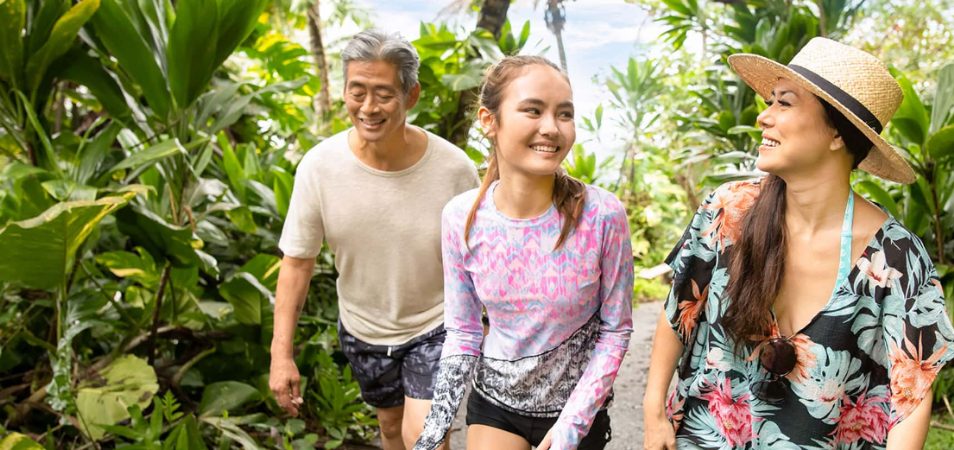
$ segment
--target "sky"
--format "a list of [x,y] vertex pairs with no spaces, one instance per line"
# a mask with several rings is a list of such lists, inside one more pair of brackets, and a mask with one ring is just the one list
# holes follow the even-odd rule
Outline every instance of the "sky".
[[[639,56],[645,44],[661,33],[661,27],[648,18],[642,7],[619,0],[574,0],[565,2],[566,22],[563,33],[568,68],[578,117],[591,117],[598,104],[607,102],[611,95],[602,85],[594,80],[594,76],[604,76],[611,72],[610,66],[624,68],[630,56]],[[442,21],[459,25],[461,30],[472,31],[476,25],[476,14],[460,14],[438,17],[441,12],[452,0],[355,0],[358,4],[367,9],[375,26],[400,32],[411,41],[417,38],[420,22]],[[555,36],[547,29],[544,18],[544,0],[534,9],[532,0],[517,0],[510,6],[508,17],[515,29],[520,29],[525,21],[530,21],[531,35],[523,53],[540,54],[558,63],[559,57]],[[583,130],[578,119],[578,141],[586,144],[587,150],[602,156],[610,154],[615,150],[610,147],[624,145],[621,140],[615,143],[614,135],[629,135],[604,118],[601,145],[589,144],[595,137]],[[359,29],[348,26],[330,31],[333,38],[355,33]]]

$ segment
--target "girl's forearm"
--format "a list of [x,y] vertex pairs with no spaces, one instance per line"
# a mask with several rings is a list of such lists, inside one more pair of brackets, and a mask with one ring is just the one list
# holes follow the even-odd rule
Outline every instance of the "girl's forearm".
[[663,311],[659,316],[654,337],[646,390],[644,396],[643,402],[644,414],[648,417],[665,418],[665,405],[669,386],[676,368],[683,346],[674,330],[670,326]]

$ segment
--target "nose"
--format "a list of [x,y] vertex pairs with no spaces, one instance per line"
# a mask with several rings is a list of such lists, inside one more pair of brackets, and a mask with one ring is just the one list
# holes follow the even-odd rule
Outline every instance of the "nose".
[[556,120],[553,116],[548,114],[544,114],[541,118],[539,126],[539,131],[540,135],[547,137],[552,137],[557,135],[558,131],[556,124]]
[[377,109],[378,105],[375,99],[375,95],[366,95],[364,100],[361,105],[360,111],[365,114],[373,114]]
[[774,119],[772,113],[772,107],[770,106],[762,111],[757,117],[756,122],[759,128],[765,129],[770,127],[774,123]]

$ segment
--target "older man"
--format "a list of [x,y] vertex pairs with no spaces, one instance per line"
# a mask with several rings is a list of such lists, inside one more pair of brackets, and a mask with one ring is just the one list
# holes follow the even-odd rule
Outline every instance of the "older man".
[[315,259],[324,240],[334,253],[338,271],[339,339],[361,388],[363,400],[377,409],[384,450],[411,448],[421,431],[433,394],[433,382],[445,334],[443,327],[443,287],[440,246],[441,210],[451,197],[477,186],[478,179],[474,165],[461,150],[440,137],[406,123],[407,112],[417,103],[421,91],[417,78],[419,59],[414,47],[398,35],[370,29],[355,36],[342,53],[345,75],[344,99],[353,127],[325,140],[305,155],[298,169],[292,198],[279,246],[284,254],[276,293],[270,386],[280,406],[295,416],[302,402],[299,392],[299,373],[293,359],[294,332],[307,293]]

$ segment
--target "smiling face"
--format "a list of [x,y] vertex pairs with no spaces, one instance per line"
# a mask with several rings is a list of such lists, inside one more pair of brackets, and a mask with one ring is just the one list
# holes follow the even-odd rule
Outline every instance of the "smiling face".
[[570,84],[560,72],[546,65],[534,64],[524,67],[503,89],[497,115],[483,107],[477,113],[486,135],[496,142],[497,161],[502,177],[512,174],[520,174],[526,176],[553,176],[575,141],[574,109]]
[[784,177],[791,174],[813,171],[831,162],[833,152],[839,151],[846,157],[843,140],[827,121],[825,109],[820,100],[812,93],[789,80],[782,79],[777,82],[770,98],[765,101],[770,106],[758,116],[757,123],[763,131],[761,144],[758,148],[759,154],[756,164],[760,170]]
[[360,139],[367,142],[380,142],[394,137],[403,132],[408,110],[416,104],[420,91],[420,85],[415,86],[408,94],[403,93],[397,69],[392,63],[380,60],[373,61],[353,61],[348,64],[344,97],[347,111]]

